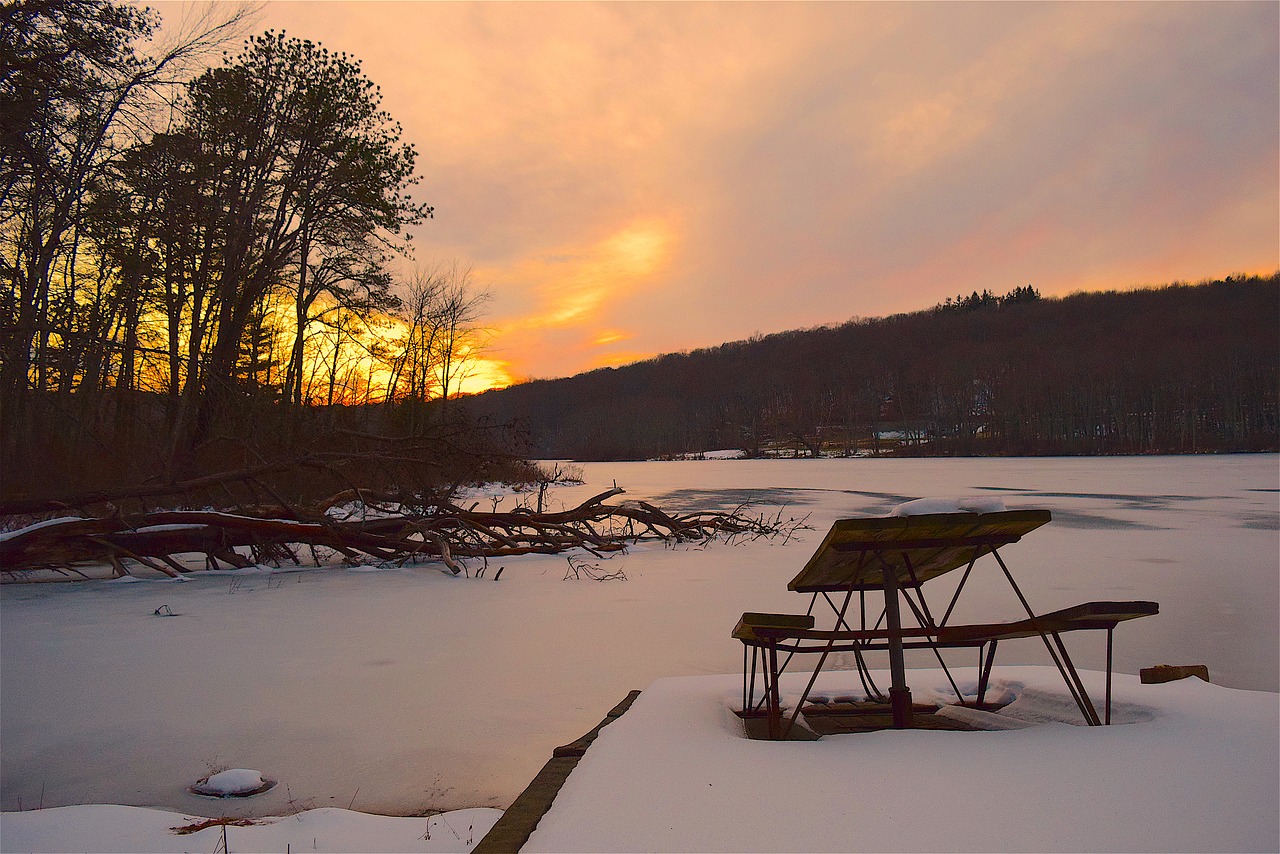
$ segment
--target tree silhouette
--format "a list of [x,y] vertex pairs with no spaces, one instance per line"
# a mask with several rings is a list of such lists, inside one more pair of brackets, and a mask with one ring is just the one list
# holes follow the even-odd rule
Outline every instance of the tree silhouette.
[[[400,128],[380,106],[381,95],[354,59],[309,42],[270,32],[247,40],[244,50],[219,68],[209,70],[190,84],[188,133],[200,142],[201,154],[212,167],[220,217],[205,236],[212,244],[218,272],[211,296],[212,341],[202,375],[189,374],[170,452],[174,473],[190,467],[195,449],[211,435],[217,415],[236,406],[236,367],[242,338],[255,305],[295,267],[299,297],[304,313],[318,289],[306,281],[315,255],[375,238],[389,242],[407,226],[432,215],[432,208],[409,199],[416,153],[411,145],[400,143]],[[301,376],[294,366],[294,390]]]

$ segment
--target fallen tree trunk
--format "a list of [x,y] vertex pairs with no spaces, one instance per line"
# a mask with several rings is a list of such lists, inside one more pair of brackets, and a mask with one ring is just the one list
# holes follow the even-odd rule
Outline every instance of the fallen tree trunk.
[[[179,555],[204,555],[204,568],[218,568],[219,561],[235,566],[298,560],[298,547],[328,548],[348,559],[403,563],[424,559],[440,560],[454,575],[464,571],[466,558],[486,559],[533,553],[554,554],[580,547],[599,556],[623,550],[629,542],[653,538],[684,543],[724,539],[790,536],[805,524],[802,520],[748,516],[744,507],[730,513],[710,512],[671,515],[647,503],[609,504],[607,500],[625,492],[615,486],[564,512],[540,513],[524,508],[501,512],[487,512],[443,502],[423,510],[421,499],[402,500],[390,494],[368,492],[379,500],[380,513],[365,519],[365,504],[348,500],[366,491],[354,490],[341,498],[348,501],[346,519],[332,517],[333,499],[322,503],[323,509],[282,508],[290,518],[276,518],[257,513],[208,510],[167,510],[126,515],[117,512],[101,517],[64,517],[38,523],[0,535],[0,571],[12,572],[36,568],[72,569],[86,563],[109,563],[117,574],[129,573],[129,561],[172,576],[194,570],[177,559]],[[386,513],[388,507],[398,507],[400,512]]]

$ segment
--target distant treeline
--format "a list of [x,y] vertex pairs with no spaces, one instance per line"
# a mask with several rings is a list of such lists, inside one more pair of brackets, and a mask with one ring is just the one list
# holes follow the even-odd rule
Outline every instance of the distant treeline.
[[472,414],[499,420],[525,419],[537,454],[547,458],[638,459],[739,447],[750,456],[879,453],[922,455],[1049,455],[1265,451],[1279,448],[1277,411],[1280,353],[1280,273],[1125,292],[1081,293],[1059,299],[1043,298],[1029,285],[1000,298],[988,292],[947,301],[929,310],[814,329],[786,332],[556,380],[530,382],[471,398]]

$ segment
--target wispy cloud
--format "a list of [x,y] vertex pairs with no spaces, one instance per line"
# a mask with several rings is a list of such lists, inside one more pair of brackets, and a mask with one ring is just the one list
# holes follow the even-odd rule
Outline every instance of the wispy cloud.
[[750,4],[272,2],[263,22],[359,56],[421,154],[422,196],[436,206],[438,217],[418,233],[419,254],[468,262],[493,291],[494,361],[513,375],[550,376],[769,331],[927,306],[955,293],[1033,283],[1047,294],[1280,267],[1280,6],[1274,3]]
[[[588,245],[559,248],[515,263],[482,271],[495,291],[515,290],[526,297],[520,312],[498,323],[495,333],[499,353],[531,353],[552,350],[587,367],[619,363],[618,347],[635,336],[613,317],[615,303],[631,296],[652,291],[663,277],[679,245],[674,225],[659,216],[633,221]],[[639,359],[652,353],[627,354]]]

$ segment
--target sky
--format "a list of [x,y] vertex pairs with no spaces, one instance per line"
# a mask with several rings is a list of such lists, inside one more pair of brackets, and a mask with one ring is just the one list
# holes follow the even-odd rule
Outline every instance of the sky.
[[[1280,3],[615,3],[271,2],[262,5],[256,27],[281,29],[358,57],[418,154],[419,198],[435,207],[435,218],[414,230],[415,264],[458,263],[487,291],[488,353],[470,387],[560,376],[753,336],[926,308],[957,294],[1031,284],[1046,295],[1276,271],[1280,261]],[[151,3],[175,21],[183,3]]]

